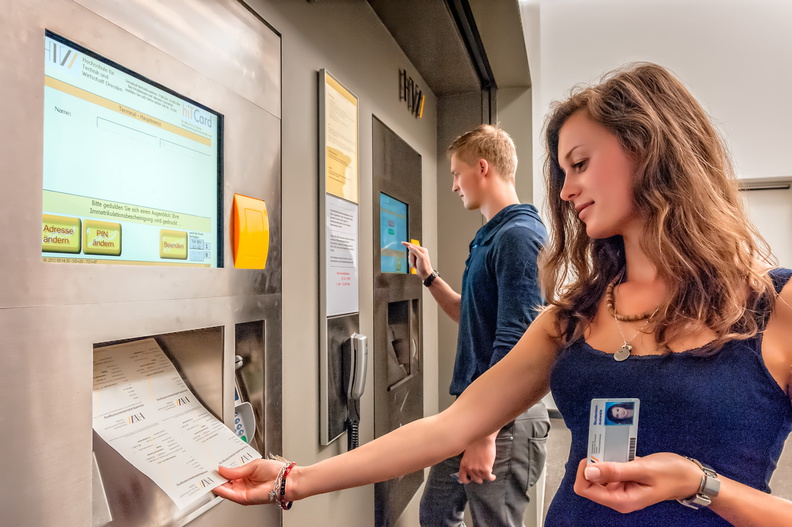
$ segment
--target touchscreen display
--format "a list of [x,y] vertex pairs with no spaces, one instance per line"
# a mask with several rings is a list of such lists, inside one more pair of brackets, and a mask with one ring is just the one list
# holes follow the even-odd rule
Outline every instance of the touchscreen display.
[[222,225],[222,115],[180,95],[49,31],[45,38],[42,255],[49,262],[113,263],[216,267],[222,264],[221,239]]
[[381,273],[408,273],[407,249],[400,243],[408,240],[408,205],[381,192],[380,197],[380,211]]

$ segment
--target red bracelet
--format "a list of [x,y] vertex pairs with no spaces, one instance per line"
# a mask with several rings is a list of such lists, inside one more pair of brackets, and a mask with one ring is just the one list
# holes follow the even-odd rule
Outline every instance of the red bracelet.
[[293,462],[288,465],[284,471],[282,478],[282,482],[280,492],[279,504],[282,510],[289,510],[292,505],[292,501],[286,501],[285,497],[287,476],[296,464],[297,463]]

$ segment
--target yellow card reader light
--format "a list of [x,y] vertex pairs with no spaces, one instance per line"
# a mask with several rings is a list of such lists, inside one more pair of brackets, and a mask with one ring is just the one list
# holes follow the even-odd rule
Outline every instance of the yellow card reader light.
[[232,217],[233,221],[233,244],[234,264],[236,268],[249,269],[265,269],[268,255],[269,243],[269,224],[267,208],[265,201],[234,193]]
[[[422,246],[421,245],[420,241],[415,239],[411,239],[410,242],[411,243],[418,246]],[[412,274],[417,275],[417,269],[411,266],[409,267],[411,275]],[[409,261],[409,253],[408,255],[408,263]]]

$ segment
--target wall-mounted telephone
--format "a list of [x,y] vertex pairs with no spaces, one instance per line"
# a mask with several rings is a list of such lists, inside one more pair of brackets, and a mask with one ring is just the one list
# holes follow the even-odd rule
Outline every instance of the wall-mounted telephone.
[[344,363],[344,378],[346,390],[348,415],[347,421],[348,437],[348,449],[351,450],[357,447],[359,443],[358,432],[360,417],[360,399],[364,391],[367,371],[368,349],[367,337],[354,332],[345,344]]

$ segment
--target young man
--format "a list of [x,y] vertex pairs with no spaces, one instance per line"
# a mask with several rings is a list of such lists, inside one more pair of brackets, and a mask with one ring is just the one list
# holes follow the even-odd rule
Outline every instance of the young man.
[[[411,262],[443,311],[459,324],[458,345],[450,394],[457,396],[471,383],[510,351],[533,320],[542,301],[538,280],[537,257],[547,234],[534,205],[520,204],[515,188],[517,158],[514,143],[505,131],[490,125],[483,125],[458,137],[448,149],[453,179],[452,190],[459,195],[467,210],[480,210],[486,221],[473,238],[463,277],[461,295],[453,290],[433,268],[426,248],[406,243]],[[528,501],[527,492],[540,475],[545,459],[545,442],[550,425],[546,408],[540,403],[494,434],[470,446],[462,453],[431,467],[421,503],[420,522],[423,527],[463,526],[464,505],[469,504],[474,524],[480,527],[521,526]]]

